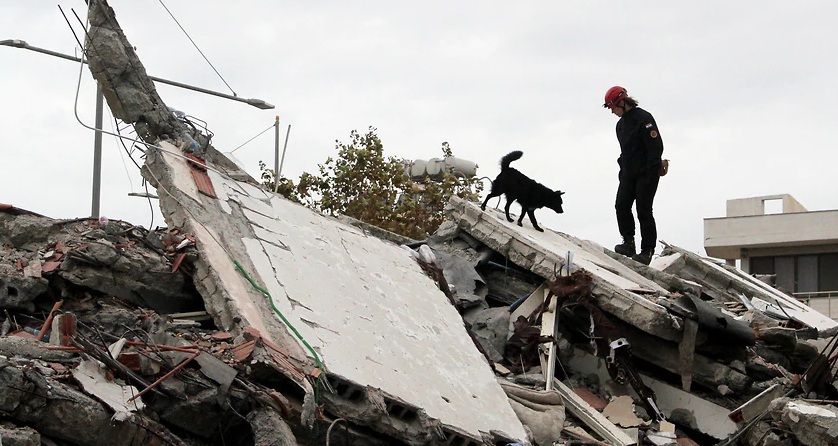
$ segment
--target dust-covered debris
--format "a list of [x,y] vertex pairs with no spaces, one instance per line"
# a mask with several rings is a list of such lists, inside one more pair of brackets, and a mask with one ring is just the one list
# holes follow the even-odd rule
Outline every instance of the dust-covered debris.
[[[147,230],[118,220],[54,220],[3,205],[0,215],[0,441],[24,444],[192,445],[331,444],[338,435],[348,444],[464,445],[571,444],[669,444],[828,445],[836,438],[835,370],[838,324],[742,273],[669,245],[658,270],[636,264],[592,243],[554,232],[530,233],[469,202],[452,198],[441,231],[425,242],[398,240],[420,250],[414,266],[400,257],[388,265],[400,272],[398,288],[381,288],[394,282],[386,268],[370,272],[362,268],[399,248],[365,239],[363,249],[350,244],[350,230],[296,209],[264,191],[209,144],[209,137],[173,116],[157,94],[106,2],[91,1],[91,28],[87,36],[89,63],[116,116],[134,125],[141,138],[158,149],[148,153],[144,174],[161,193],[161,206],[172,229]],[[435,381],[405,389],[389,386],[407,373],[371,386],[361,381],[407,366],[428,373],[446,370]],[[447,303],[422,308],[417,301],[383,312],[360,312],[405,295]],[[306,282],[286,271],[302,264],[342,283]],[[285,294],[283,304],[318,348],[312,348],[276,307],[271,293]],[[372,332],[386,322],[409,334],[398,343]],[[320,271],[313,268],[332,244],[347,254]],[[501,429],[473,428],[500,413],[513,415],[492,419],[517,432],[514,439]],[[493,404],[473,405],[481,391],[505,390]],[[336,295],[356,312],[316,307]],[[367,331],[342,334],[355,317],[370,319]],[[437,348],[435,358],[408,354],[405,345]],[[439,344],[442,328],[464,335],[443,338],[459,347],[456,353]],[[468,408],[442,420],[432,415],[454,406]],[[501,376],[500,383],[481,381],[489,369]],[[353,289],[357,275],[376,278]],[[385,368],[376,354],[385,349],[390,353]],[[466,405],[451,396],[467,388]],[[324,313],[343,314],[342,319],[321,318]],[[332,356],[326,366],[320,359],[325,350]]]

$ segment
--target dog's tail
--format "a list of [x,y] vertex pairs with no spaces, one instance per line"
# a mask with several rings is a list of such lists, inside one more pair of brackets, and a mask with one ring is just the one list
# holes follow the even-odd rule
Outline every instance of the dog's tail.
[[511,162],[520,159],[524,153],[521,151],[513,151],[501,158],[501,166],[502,170],[508,169]]

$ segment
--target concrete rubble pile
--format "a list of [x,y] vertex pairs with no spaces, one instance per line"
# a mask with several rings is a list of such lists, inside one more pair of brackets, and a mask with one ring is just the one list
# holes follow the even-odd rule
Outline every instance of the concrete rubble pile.
[[[265,342],[253,328],[236,335],[216,330],[192,281],[196,253],[194,237],[174,229],[150,231],[123,222],[85,219],[68,221],[55,220],[5,205],[0,210],[0,327],[0,445],[91,444],[297,444],[276,442],[276,434],[287,431],[286,438],[295,437],[283,418],[301,417],[302,403],[282,395],[275,377],[257,378],[276,347]],[[322,442],[327,425],[297,435],[314,443]]]
[[[0,306],[3,310],[0,342],[1,440],[6,444],[324,444],[331,432],[356,444],[449,444],[416,431],[400,439],[380,416],[371,424],[352,414],[353,392],[373,392],[335,376],[328,396],[307,409],[307,395],[277,364],[287,362],[286,346],[274,344],[253,327],[222,331],[205,310],[206,297],[192,283],[201,263],[200,240],[179,229],[146,230],[124,222],[83,219],[62,222],[4,205],[0,215]],[[475,343],[528,433],[521,444],[578,444],[582,442],[620,444],[669,444],[675,441],[710,445],[732,438],[744,444],[832,444],[836,431],[834,374],[827,368],[813,373],[817,364],[835,360],[834,326],[822,332],[793,318],[778,319],[756,309],[723,304],[727,318],[750,321],[755,343],[742,347],[713,344],[711,328],[698,322],[690,374],[679,368],[683,339],[678,344],[643,332],[597,304],[600,295],[615,292],[588,271],[560,258],[549,268],[550,249],[529,252],[517,243],[538,245],[542,234],[511,227],[490,212],[479,216],[476,224],[464,212],[480,212],[475,204],[454,200],[449,208],[450,217],[440,232],[427,241],[392,247],[417,263],[450,307],[457,310]],[[620,257],[593,245],[550,231],[545,235],[575,242],[578,263],[593,252],[607,269],[631,277],[646,267],[621,268]],[[614,351],[606,341],[622,336],[632,349],[625,363],[642,383],[609,374],[608,361],[589,353],[595,349],[607,357]],[[636,289],[637,298],[656,301],[665,308],[680,297],[678,292],[654,295],[650,287]],[[392,395],[378,394],[386,416],[398,419],[413,409],[407,401],[393,411]],[[685,307],[672,306],[667,314],[687,332],[690,324]],[[684,281],[684,293],[705,289],[719,294],[720,285]],[[648,276],[662,285],[683,279],[649,268]],[[671,246],[660,260],[675,255],[703,261],[695,255]],[[510,444],[513,439],[500,437],[474,444]],[[557,317],[549,335],[542,330],[551,313]],[[554,348],[551,380],[547,351]],[[533,272],[548,269],[548,279]],[[540,305],[551,295],[555,304]],[[642,397],[654,395],[653,405]]]
[[452,197],[443,226],[426,241],[407,240],[357,222],[326,217],[271,193],[211,145],[211,132],[202,132],[186,117],[175,117],[161,101],[105,0],[92,1],[86,54],[115,116],[133,125],[146,145],[143,175],[157,190],[167,227],[150,231],[118,220],[56,220],[0,204],[0,445],[66,445],[493,445],[666,444],[831,445],[838,434],[835,376],[838,324],[758,280],[672,245],[648,268],[594,244],[551,230],[540,232],[508,223],[500,212]]
[[[485,281],[472,287],[462,281],[457,293],[480,293],[487,302],[467,307],[462,314],[498,369],[506,369],[514,381],[535,371],[537,377],[554,375],[591,406],[584,409],[603,413],[619,428],[640,429],[640,438],[652,445],[692,441],[702,444],[833,444],[838,427],[835,379],[838,323],[738,270],[665,243],[665,250],[649,268],[590,242],[552,231],[542,234],[507,222],[500,211],[481,212],[477,204],[453,198],[447,210],[448,219],[427,245],[469,262]],[[544,360],[550,354],[555,356],[557,364]],[[566,404],[576,396],[564,395]]]

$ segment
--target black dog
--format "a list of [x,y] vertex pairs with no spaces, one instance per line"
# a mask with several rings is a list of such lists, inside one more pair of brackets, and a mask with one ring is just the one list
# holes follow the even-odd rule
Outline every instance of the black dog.
[[530,221],[536,230],[543,232],[542,228],[538,225],[533,210],[544,207],[548,207],[558,213],[563,213],[561,191],[553,191],[545,186],[531,179],[516,169],[510,167],[510,163],[522,157],[523,151],[514,151],[501,158],[501,172],[492,183],[491,191],[482,204],[480,209],[484,210],[489,199],[505,194],[507,200],[505,208],[505,215],[509,222],[515,221],[510,217],[509,211],[511,204],[516,200],[522,205],[522,212],[517,222],[518,226],[522,226],[522,220],[525,214],[529,216]]

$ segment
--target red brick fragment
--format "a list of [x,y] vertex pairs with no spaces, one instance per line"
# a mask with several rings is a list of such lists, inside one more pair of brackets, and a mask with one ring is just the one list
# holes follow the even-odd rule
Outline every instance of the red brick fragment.
[[56,270],[61,264],[61,262],[53,261],[47,261],[41,266],[42,273],[50,273]]
[[216,340],[217,341],[225,341],[229,340],[233,338],[233,335],[227,332],[218,332],[212,335],[212,339]]
[[573,388],[572,390],[581,398],[585,401],[595,409],[601,411],[609,404],[598,396],[590,391],[584,388]]

